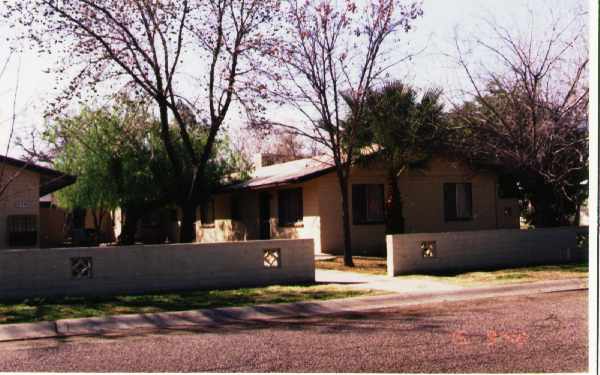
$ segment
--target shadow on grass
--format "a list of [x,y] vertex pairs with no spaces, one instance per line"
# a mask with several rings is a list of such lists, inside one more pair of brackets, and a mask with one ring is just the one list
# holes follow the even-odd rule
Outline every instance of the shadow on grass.
[[[448,326],[456,323],[458,318],[447,312],[435,310],[431,311],[419,311],[407,310],[401,314],[378,311],[371,311],[367,313],[353,312],[308,316],[301,316],[271,320],[253,319],[240,320],[233,316],[215,315],[211,323],[204,323],[198,324],[192,318],[187,325],[144,330],[133,332],[107,332],[87,336],[116,340],[123,337],[142,336],[161,334],[188,334],[217,333],[221,335],[235,335],[243,332],[263,330],[294,331],[325,335],[334,333],[369,334],[382,329],[382,324],[395,322],[395,329],[386,328],[386,332],[390,334],[417,333],[435,331],[439,333],[449,332]],[[149,317],[159,328],[161,324],[156,320]],[[256,308],[262,312],[268,312],[268,308]]]
[[298,286],[272,286],[261,288],[247,288],[227,290],[210,290],[171,292],[131,295],[83,297],[36,298],[0,302],[0,323],[4,324],[54,320],[69,318],[75,318],[124,314],[149,313],[172,311],[179,311],[264,304],[290,303],[311,300],[321,300],[359,296],[370,292],[314,284]]

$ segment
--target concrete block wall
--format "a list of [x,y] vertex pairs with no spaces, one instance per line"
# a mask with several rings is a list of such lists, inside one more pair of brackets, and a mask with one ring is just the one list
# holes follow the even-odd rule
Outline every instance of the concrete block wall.
[[[114,247],[10,250],[0,251],[0,299],[42,296],[65,296],[122,294],[158,291],[244,287],[278,284],[310,283],[315,281],[313,239],[299,239],[295,240],[279,240],[194,244],[145,245],[136,246]],[[72,274],[72,258],[92,257],[92,278],[75,278]],[[265,249],[280,249],[280,267],[267,269],[264,265],[263,253]]]
[[[435,233],[424,233],[393,235],[386,236],[387,248],[387,267],[389,276],[419,272],[445,271],[497,267],[565,262],[580,259],[582,250],[577,248],[577,234],[582,233],[587,233],[587,227],[563,227],[528,230],[507,229]],[[434,257],[424,257],[422,246],[423,241],[434,242]]]

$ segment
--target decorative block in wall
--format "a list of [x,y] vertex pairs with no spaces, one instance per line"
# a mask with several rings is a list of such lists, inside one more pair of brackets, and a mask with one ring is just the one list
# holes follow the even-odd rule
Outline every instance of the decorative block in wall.
[[280,268],[281,266],[281,250],[279,249],[264,249],[263,251],[264,265],[265,268]]
[[435,258],[436,256],[436,241],[421,241],[420,243],[420,247],[422,251],[423,258]]
[[70,258],[71,262],[71,274],[72,278],[76,279],[93,278],[93,262],[92,257],[74,257]]

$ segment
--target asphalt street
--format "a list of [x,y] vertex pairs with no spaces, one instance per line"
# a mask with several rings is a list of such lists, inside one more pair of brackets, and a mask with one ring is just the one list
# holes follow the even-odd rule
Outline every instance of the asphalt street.
[[174,330],[107,335],[100,337],[77,337],[0,343],[0,371],[84,371],[107,372],[113,371],[226,372],[548,372],[586,372],[588,367],[587,291],[570,291],[511,297],[445,303],[298,319],[257,321]]

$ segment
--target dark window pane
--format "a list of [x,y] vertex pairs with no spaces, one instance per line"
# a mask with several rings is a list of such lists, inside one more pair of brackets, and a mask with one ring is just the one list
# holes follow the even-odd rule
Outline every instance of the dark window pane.
[[444,183],[444,210],[445,220],[456,220],[456,184],[452,183]]
[[466,183],[464,184],[460,184],[462,188],[462,191],[460,195],[462,197],[461,201],[461,205],[457,205],[457,217],[464,219],[468,219],[472,218],[472,183]]
[[356,224],[364,223],[366,220],[365,190],[365,185],[352,185],[352,205],[353,219],[353,223]]
[[11,215],[7,217],[7,224],[8,242],[9,246],[34,246],[37,242],[37,216],[33,215]]
[[303,202],[302,191],[301,187],[296,189],[279,190],[278,195],[278,207],[279,225],[292,225],[303,221]]
[[384,189],[383,184],[356,184],[352,186],[352,201],[353,223],[356,224],[363,224],[382,223],[384,220]]
[[472,183],[446,183],[443,185],[444,189],[444,213],[446,221],[459,220],[467,220],[472,219]]
[[366,186],[366,195],[367,199],[366,216],[367,222],[384,222],[384,206],[383,185],[379,184],[371,184]]
[[235,195],[231,197],[231,219],[237,221],[241,221],[241,210],[240,206],[241,204],[241,200],[239,196]]
[[201,206],[201,224],[204,225],[214,225],[215,215],[215,210],[214,199],[210,199]]

